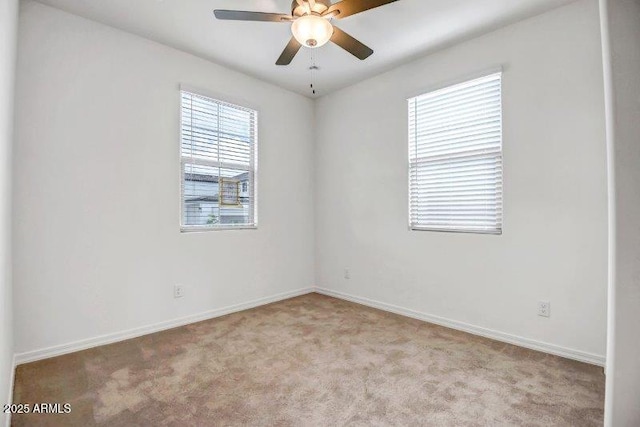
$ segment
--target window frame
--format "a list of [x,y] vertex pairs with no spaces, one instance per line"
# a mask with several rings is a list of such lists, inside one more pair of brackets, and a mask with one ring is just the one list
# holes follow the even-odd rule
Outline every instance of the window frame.
[[[258,230],[258,170],[259,128],[259,109],[240,99],[229,99],[230,97],[213,93],[203,90],[180,84],[178,92],[178,105],[179,109],[178,134],[179,184],[180,188],[179,209],[179,219],[180,233],[191,233],[215,231],[246,230]],[[248,169],[249,176],[252,177],[253,185],[249,185],[249,191],[253,186],[253,210],[250,214],[253,218],[252,224],[243,224],[235,225],[231,224],[217,225],[212,224],[198,225],[185,225],[185,188],[184,184],[185,174],[185,163],[189,163],[182,153],[182,123],[183,119],[182,96],[183,91],[196,96],[207,98],[217,103],[239,108],[239,109],[251,111],[254,115],[254,128],[253,169]]]
[[[480,235],[501,236],[504,231],[505,206],[504,163],[504,76],[504,70],[502,66],[498,66],[479,72],[468,74],[463,77],[433,85],[416,92],[406,95],[407,109],[405,110],[407,127],[406,139],[407,157],[407,209],[408,231],[421,231],[447,233],[476,234]],[[469,82],[491,76],[496,74],[500,74],[500,159],[502,168],[501,175],[502,196],[500,200],[501,204],[501,215],[500,228],[495,230],[469,229],[441,228],[425,226],[415,226],[412,221],[412,189],[411,185],[412,173],[412,162],[410,144],[411,126],[409,105],[410,101],[421,96],[425,95]]]

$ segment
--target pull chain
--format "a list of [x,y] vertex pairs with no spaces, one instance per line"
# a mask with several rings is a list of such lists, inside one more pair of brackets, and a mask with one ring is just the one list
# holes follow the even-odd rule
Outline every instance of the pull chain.
[[311,64],[309,68],[309,69],[311,73],[311,82],[310,87],[312,91],[312,94],[315,95],[316,91],[314,86],[315,78],[315,71],[319,69],[315,63],[314,54],[314,49],[310,49],[310,60]]

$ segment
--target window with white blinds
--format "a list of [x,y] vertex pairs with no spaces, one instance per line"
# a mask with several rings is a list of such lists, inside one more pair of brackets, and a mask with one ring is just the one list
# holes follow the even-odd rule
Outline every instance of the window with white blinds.
[[181,90],[181,227],[183,231],[205,229],[252,228],[257,226],[256,192],[257,134],[257,111]]
[[502,124],[501,73],[497,73],[408,99],[409,133],[409,157],[410,227],[415,230],[452,231],[502,234],[503,199],[502,168]]

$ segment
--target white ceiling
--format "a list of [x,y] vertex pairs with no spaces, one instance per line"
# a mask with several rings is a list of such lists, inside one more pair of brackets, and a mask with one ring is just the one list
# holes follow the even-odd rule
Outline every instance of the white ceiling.
[[180,49],[308,96],[312,96],[309,87],[311,79],[311,51],[320,70],[314,74],[317,97],[392,68],[412,58],[568,3],[574,0],[402,0],[340,20],[332,22],[372,48],[375,54],[362,62],[331,43],[314,50],[302,48],[290,66],[276,66],[275,62],[291,36],[289,23],[278,23],[223,21],[216,20],[211,12],[215,9],[232,9],[268,12],[290,13],[292,0],[38,0],[43,3],[159,42]]

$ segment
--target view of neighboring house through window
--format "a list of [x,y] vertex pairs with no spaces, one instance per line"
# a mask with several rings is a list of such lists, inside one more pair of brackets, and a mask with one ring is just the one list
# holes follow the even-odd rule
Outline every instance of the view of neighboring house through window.
[[187,91],[181,90],[181,149],[182,211],[181,228],[186,230],[257,227],[256,200],[257,112],[253,110],[220,101]]
[[484,77],[434,91],[408,100],[409,130],[409,160],[410,226],[415,230],[453,231],[502,234],[502,202],[503,198],[502,167],[502,126],[501,73],[495,73]]

